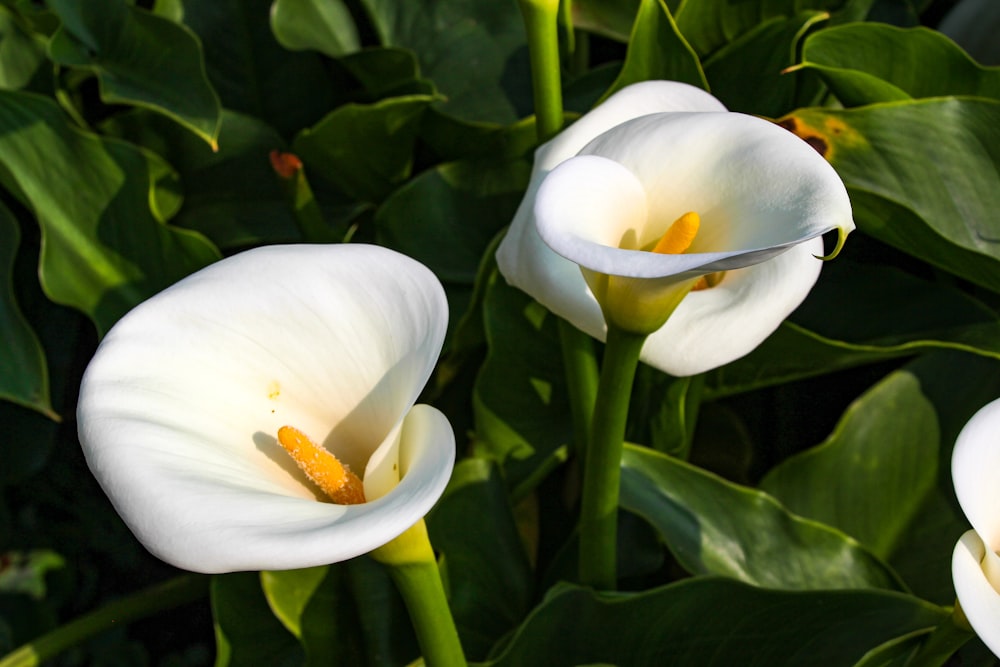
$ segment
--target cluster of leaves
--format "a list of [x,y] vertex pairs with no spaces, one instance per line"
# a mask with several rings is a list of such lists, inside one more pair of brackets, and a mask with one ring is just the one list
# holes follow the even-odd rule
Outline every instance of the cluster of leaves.
[[[950,613],[950,550],[966,526],[953,500],[948,461],[956,433],[975,410],[1000,393],[1000,181],[1000,69],[980,67],[932,26],[950,3],[913,0],[776,0],[764,3],[711,0],[575,0],[563,35],[568,118],[629,83],[663,77],[708,88],[732,110],[770,117],[809,141],[831,161],[849,188],[859,229],[800,309],[754,353],[703,377],[674,379],[642,366],[637,382],[623,467],[619,593],[598,593],[573,585],[578,467],[555,318],[497,274],[490,254],[526,186],[535,139],[528,58],[522,20],[515,0],[159,0],[132,5],[122,0],[0,0],[0,423],[0,654],[77,614],[173,573],[138,547],[84,468],[72,418],[79,377],[99,338],[129,308],[201,266],[250,246],[292,242],[367,241],[395,248],[426,263],[446,285],[452,312],[449,342],[429,399],[447,412],[464,446],[452,483],[428,521],[468,657],[494,665],[631,664],[899,664]],[[127,630],[121,628],[67,654],[65,664],[199,664],[236,665],[405,664],[418,655],[402,604],[381,567],[361,557],[340,565],[301,571],[232,574],[213,578],[211,601]],[[290,189],[268,160],[274,149],[299,156],[307,180]],[[988,664],[989,656],[973,641],[962,664]]]

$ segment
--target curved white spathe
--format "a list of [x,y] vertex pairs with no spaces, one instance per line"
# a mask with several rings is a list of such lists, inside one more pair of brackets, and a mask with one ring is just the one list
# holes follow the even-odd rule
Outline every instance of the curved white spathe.
[[[831,166],[802,140],[768,121],[725,111],[720,103],[702,90],[670,82],[648,82],[624,89],[566,130],[573,140],[560,143],[561,135],[538,150],[532,182],[496,258],[506,279],[588,334],[603,340],[607,331],[601,309],[579,270],[581,266],[603,274],[654,279],[659,286],[719,271],[728,271],[719,286],[687,295],[665,325],[648,337],[641,359],[675,376],[691,375],[725,364],[750,352],[801,303],[819,276],[823,233],[838,228],[846,234],[854,228],[847,190]],[[646,252],[673,221],[690,210],[701,215],[701,228],[689,252],[677,256]],[[586,122],[593,116],[612,119],[606,123]]]
[[1000,656],[1000,545],[1000,489],[996,483],[995,472],[1000,466],[1000,400],[996,400],[979,410],[966,425],[957,438],[952,457],[952,477],[958,501],[973,529],[964,534],[955,548],[952,565],[953,580],[959,602],[973,629],[994,654]]
[[[444,338],[448,311],[442,286],[427,268],[393,251],[365,245],[266,246],[222,260],[186,278],[132,310],[106,336],[84,375],[78,409],[79,433],[88,464],[128,526],[153,554],[177,567],[205,573],[310,567],[352,558],[385,544],[422,518],[444,491],[453,465],[456,442],[448,420],[433,407],[414,404],[434,368]],[[293,425],[363,475],[368,503],[343,507],[326,502],[275,440],[279,427]]]

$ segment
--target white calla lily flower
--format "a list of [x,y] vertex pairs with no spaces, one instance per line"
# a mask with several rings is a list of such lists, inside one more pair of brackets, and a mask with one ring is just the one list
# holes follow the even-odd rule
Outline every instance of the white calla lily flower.
[[1000,485],[996,484],[995,471],[1000,468],[1000,399],[981,408],[965,426],[957,438],[952,457],[952,474],[957,500],[973,528],[962,536],[953,553],[952,572],[957,598],[965,615],[973,629],[994,654],[1000,656],[1000,545]]
[[[504,278],[591,336],[604,340],[607,316],[616,326],[651,334],[642,349],[642,360],[677,377],[699,373],[740,358],[761,343],[802,301],[820,275],[823,233],[837,229],[842,237],[854,229],[850,201],[842,181],[826,160],[799,138],[768,121],[727,111],[712,95],[683,83],[655,81],[625,87],[538,150],[529,189],[496,256]],[[650,252],[675,221],[693,211],[696,233],[682,249]],[[701,275],[721,274],[721,280],[709,288],[687,293]]]
[[[420,521],[443,492],[451,473],[455,452],[454,434],[445,416],[430,406],[414,404],[435,366],[444,338],[448,311],[442,287],[430,271],[415,261],[387,249],[364,245],[300,246],[260,247],[223,260],[190,276],[135,308],[114,326],[101,343],[84,376],[78,410],[79,434],[88,464],[130,529],[153,554],[177,567],[205,573],[310,567],[348,559],[386,544]],[[276,440],[282,426],[293,427],[363,476],[364,504],[331,504]]]

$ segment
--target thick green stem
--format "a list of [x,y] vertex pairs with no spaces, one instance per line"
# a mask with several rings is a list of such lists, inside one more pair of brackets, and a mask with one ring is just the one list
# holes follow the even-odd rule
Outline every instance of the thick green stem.
[[617,580],[616,541],[621,459],[631,392],[640,352],[647,335],[627,332],[613,325],[609,326],[589,444],[584,469],[580,523],[579,558],[579,575],[581,583],[600,589],[611,590],[616,587]]
[[425,523],[421,520],[394,540],[372,552],[372,556],[387,567],[390,575],[402,596],[418,640],[425,663],[431,667],[465,667],[467,663],[450,609],[439,570],[428,536]]
[[18,648],[0,660],[0,667],[34,667],[47,660],[103,631],[194,601],[208,595],[209,577],[188,574],[156,585],[110,603],[46,634]]
[[544,142],[556,135],[562,127],[563,119],[560,60],[558,36],[558,22],[559,4],[558,0],[518,0],[525,23],[532,73],[534,104],[539,142]]
[[572,419],[576,455],[583,457],[588,443],[599,379],[599,372],[596,357],[594,340],[565,320],[559,319],[560,339]]

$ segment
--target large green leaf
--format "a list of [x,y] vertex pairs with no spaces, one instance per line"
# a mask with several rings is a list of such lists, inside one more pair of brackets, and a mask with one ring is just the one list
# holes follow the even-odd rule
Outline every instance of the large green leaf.
[[428,529],[435,548],[443,554],[443,570],[448,581],[449,602],[468,659],[483,659],[497,641],[518,625],[529,607],[534,580],[509,503],[506,486],[498,468],[485,459],[471,458],[456,465],[447,491],[428,517]]
[[[243,248],[252,245],[297,242],[302,238],[287,198],[268,157],[272,150],[285,148],[285,143],[277,131],[258,119],[231,111],[224,111],[219,150],[213,151],[186,132],[150,113],[139,110],[117,116],[101,128],[161,154],[178,171],[184,192],[184,202],[173,221],[177,225],[202,233],[223,249]],[[332,220],[340,211],[328,210]]]
[[836,527],[857,539],[882,558],[889,558],[937,480],[939,430],[934,408],[921,391],[918,378],[904,370],[891,375],[862,396],[846,411],[836,429],[824,443],[789,459],[770,471],[759,487],[777,498],[793,512]]
[[851,666],[868,651],[896,637],[927,630],[948,618],[944,610],[913,597],[885,591],[829,591],[799,592],[762,590],[736,581],[714,578],[696,578],[641,593],[598,593],[590,589],[564,584],[556,587],[525,622],[499,656],[489,665],[527,667],[535,665],[549,667],[599,664],[649,666],[730,667],[734,665],[796,665]]
[[0,337],[5,343],[0,349],[0,397],[33,409],[53,419],[60,419],[51,406],[48,372],[44,351],[37,337],[24,317],[18,305],[13,288],[13,267],[20,236],[18,224],[10,210],[0,203],[0,304]]
[[276,129],[287,139],[302,128],[315,123],[334,106],[336,93],[321,55],[310,51],[291,51],[281,46],[271,31],[269,16],[272,0],[184,0],[184,21],[198,36],[202,42],[206,71],[225,108],[256,117]]
[[335,566],[323,566],[311,568],[285,571],[266,571],[260,573],[260,585],[272,611],[285,627],[299,640],[306,655],[305,666],[314,667],[336,664],[358,664],[362,655],[359,645],[360,633],[353,603],[343,583],[344,570]]
[[704,62],[705,74],[713,94],[727,105],[729,110],[774,117],[803,104],[808,104],[820,87],[811,77],[785,75],[784,70],[794,63],[794,55],[803,34],[817,23],[828,18],[824,12],[800,12],[787,17],[775,17],[768,19],[721,48]]
[[658,530],[663,540],[683,567],[693,574],[718,574],[763,587],[799,590],[864,588],[901,588],[895,574],[875,556],[851,538],[826,525],[794,515],[766,493],[731,483],[691,465],[646,448],[627,445],[622,458],[621,506],[643,517]]
[[530,165],[524,160],[500,162],[481,160],[468,160],[444,164],[420,174],[395,191],[378,210],[376,217],[380,242],[419,260],[433,270],[441,280],[471,285],[474,281],[480,261],[486,248],[497,233],[509,223],[523,195],[530,172]]
[[215,667],[254,667],[264,664],[276,667],[298,667],[304,664],[303,652],[295,638],[274,615],[262,591],[259,575],[255,571],[213,576],[211,584],[211,601],[215,624],[216,652]]
[[46,61],[45,42],[40,35],[34,33],[18,14],[6,7],[0,6],[0,89],[20,89],[27,86]]
[[274,0],[270,14],[271,26],[276,38],[284,47],[294,50],[312,49],[329,56],[334,57],[357,51],[360,46],[357,30],[347,6],[339,0]]
[[706,89],[708,85],[697,56],[679,31],[672,15],[663,0],[642,0],[629,41],[625,61],[617,78],[609,90],[605,93],[605,97],[631,84],[652,79],[664,79],[684,82]]
[[745,357],[710,373],[707,382],[708,393],[715,396],[741,392],[872,362],[934,349],[954,349],[1000,360],[1000,317],[985,305],[950,285],[922,280],[892,267],[857,263],[841,257],[826,264],[819,282],[799,309],[760,346]]
[[370,105],[349,104],[340,107],[328,115],[313,128],[304,130],[297,136],[293,144],[293,151],[302,158],[310,174],[326,179],[352,198],[369,202],[380,202],[410,175],[413,162],[413,152],[423,113],[435,98],[425,95],[414,95],[387,99]]
[[803,47],[802,66],[820,74],[831,90],[846,107],[880,102],[952,95],[981,96],[1000,100],[1000,67],[981,67],[942,33],[921,27],[905,29],[878,23],[856,23],[819,31],[808,38]]
[[638,11],[642,0],[574,0],[571,5],[573,25],[578,29],[589,31],[622,42],[628,41]]
[[829,12],[841,18],[861,18],[871,1],[837,0],[774,0],[767,2],[733,2],[729,0],[682,0],[675,13],[679,28],[700,56],[711,54],[770,20],[781,17],[788,18],[802,12]]
[[516,2],[483,2],[479,0],[412,0],[405,2],[390,0],[360,0],[369,14],[383,45],[407,48],[416,53],[424,76],[432,80],[445,99],[441,106],[448,114],[467,120],[509,123],[529,113],[532,108],[530,72],[522,18]]
[[92,69],[97,74],[102,98],[106,103],[123,103],[147,107],[167,115],[188,127],[214,147],[221,122],[221,106],[217,95],[207,80],[199,41],[187,28],[170,20],[126,4],[123,0],[92,0],[83,3],[72,0],[50,0],[48,4],[60,17],[62,26],[49,43],[50,57],[60,65]]
[[42,228],[43,246],[39,275],[47,295],[56,302],[75,307],[90,316],[103,333],[126,311],[180,278],[218,258],[218,251],[199,234],[166,226],[162,221],[179,203],[162,188],[176,177],[161,159],[130,144],[82,132],[73,127],[54,103],[42,97],[21,93],[0,91],[0,161],[3,183],[32,208]]
[[503,462],[512,485],[520,483],[545,461],[558,456],[559,447],[572,442],[571,423],[557,321],[556,317],[521,291],[508,286],[497,271],[487,279],[483,306],[485,329],[489,352],[477,378],[473,396],[476,430],[476,450],[482,455]]
[[[810,142],[827,157],[862,204],[855,212],[860,229],[917,257],[987,287],[1000,292],[1000,219],[995,215],[1000,206],[1000,102],[977,98],[933,98],[882,104],[844,110],[822,109],[803,109],[785,118],[782,123]],[[892,203],[888,211],[867,206],[866,194]],[[883,218],[878,213],[892,212],[895,207],[912,212],[910,216]]]

